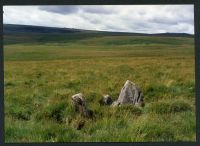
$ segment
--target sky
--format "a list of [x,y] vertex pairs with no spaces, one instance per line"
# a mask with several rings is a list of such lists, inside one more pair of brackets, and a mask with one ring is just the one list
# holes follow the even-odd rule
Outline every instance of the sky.
[[185,33],[194,34],[194,9],[193,5],[89,5],[68,5],[66,6],[63,5],[59,6],[3,6],[3,24],[16,24],[31,25],[44,26],[68,28],[74,28],[92,30],[110,31],[125,32],[150,33]]

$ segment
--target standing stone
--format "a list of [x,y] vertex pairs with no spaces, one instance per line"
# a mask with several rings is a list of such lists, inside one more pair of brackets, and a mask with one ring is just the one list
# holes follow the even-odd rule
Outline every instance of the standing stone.
[[144,106],[143,94],[142,93],[140,88],[134,83],[128,80],[127,80],[122,89],[121,90],[118,100],[113,102],[112,106],[116,106],[126,104],[130,104]]
[[72,98],[73,104],[74,102],[75,110],[80,113],[82,113],[80,114],[87,118],[92,118],[93,116],[93,112],[87,108],[86,103],[86,102],[82,93],[79,93],[72,96]]

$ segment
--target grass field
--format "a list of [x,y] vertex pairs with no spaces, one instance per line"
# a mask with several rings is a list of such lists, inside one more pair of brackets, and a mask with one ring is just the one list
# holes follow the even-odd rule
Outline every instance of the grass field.
[[[93,36],[85,38],[74,37],[72,41],[65,40],[60,42],[50,41],[53,37],[44,37],[38,40],[14,43],[8,43],[4,46],[4,83],[5,127],[5,142],[95,142],[138,142],[161,141],[196,141],[195,95],[194,62],[194,42],[193,38],[181,37],[131,36],[104,36],[102,35],[97,37]],[[110,94],[114,99],[118,98],[121,89],[126,80],[131,80],[140,86],[144,94],[145,107],[141,108],[128,106],[117,107],[101,106],[98,101],[102,98],[102,94]],[[75,113],[70,96],[80,92],[84,94],[89,107],[94,110],[95,116],[95,120],[88,120]],[[76,125],[82,121],[86,121],[85,126],[80,130],[76,130]],[[11,42],[11,40],[4,41]]]

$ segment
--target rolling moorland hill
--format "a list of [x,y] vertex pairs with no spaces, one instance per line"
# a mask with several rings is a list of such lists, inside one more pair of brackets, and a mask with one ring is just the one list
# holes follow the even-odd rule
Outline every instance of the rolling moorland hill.
[[166,33],[150,34],[138,33],[118,32],[98,31],[90,30],[86,30],[70,28],[62,28],[50,27],[38,26],[24,25],[4,24],[3,30],[4,36],[4,42],[5,44],[26,43],[34,43],[38,42],[45,43],[51,42],[60,43],[85,39],[94,37],[111,36],[149,36],[168,37],[193,37],[193,35],[184,33]]

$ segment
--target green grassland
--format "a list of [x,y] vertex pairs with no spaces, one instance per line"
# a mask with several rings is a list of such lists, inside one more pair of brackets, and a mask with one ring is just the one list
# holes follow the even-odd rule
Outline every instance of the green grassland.
[[[34,37],[30,36],[16,35],[14,39],[10,36],[5,36],[4,55],[4,87],[5,125],[5,141],[8,142],[110,142],[140,142],[163,141],[196,141],[195,94],[194,63],[194,39],[187,37],[160,37],[156,36],[104,35],[85,35],[74,33],[72,38],[65,35],[49,35]],[[131,106],[113,107],[99,105],[99,101],[103,94],[110,94],[114,100],[118,98],[121,89],[126,80],[131,80],[140,86],[144,94],[145,107],[140,108]],[[84,93],[89,108],[93,110],[95,115],[95,120],[85,119],[75,112],[70,96],[80,92]],[[76,126],[82,121],[85,121],[85,126],[80,130],[76,130]]]

